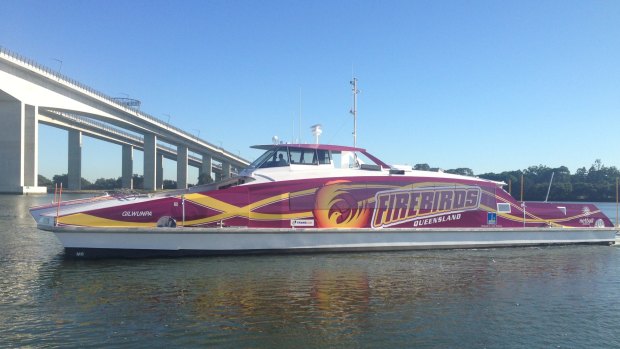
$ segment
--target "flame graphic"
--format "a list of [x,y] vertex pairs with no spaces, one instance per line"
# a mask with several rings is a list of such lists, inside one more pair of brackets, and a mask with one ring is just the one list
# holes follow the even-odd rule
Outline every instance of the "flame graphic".
[[357,201],[348,191],[349,187],[346,180],[337,180],[327,183],[317,191],[313,213],[319,227],[328,228],[358,228],[368,226],[369,219],[371,214],[371,209],[367,208],[368,200]]

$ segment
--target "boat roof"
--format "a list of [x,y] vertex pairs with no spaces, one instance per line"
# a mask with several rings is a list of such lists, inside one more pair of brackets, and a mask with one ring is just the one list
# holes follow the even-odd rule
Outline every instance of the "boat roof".
[[269,150],[281,147],[289,147],[309,149],[319,149],[333,151],[356,151],[365,153],[366,149],[354,147],[336,145],[322,144],[299,144],[281,143],[279,144],[255,145],[250,148],[265,150]]
[[251,147],[257,149],[268,150],[277,149],[283,147],[295,148],[300,149],[308,149],[325,150],[333,152],[342,152],[346,151],[351,152],[358,152],[363,154],[378,165],[385,168],[390,168],[390,166],[384,162],[373,155],[369,153],[363,148],[336,145],[322,144],[298,144],[279,143],[281,144],[257,145]]

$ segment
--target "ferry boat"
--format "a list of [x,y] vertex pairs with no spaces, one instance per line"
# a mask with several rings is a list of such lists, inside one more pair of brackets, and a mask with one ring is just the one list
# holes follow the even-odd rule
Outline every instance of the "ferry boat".
[[253,147],[265,152],[235,177],[185,190],[132,196],[112,196],[50,204],[30,209],[39,229],[53,232],[64,245],[67,257],[92,258],[109,256],[126,257],[254,253],[392,250],[443,248],[469,248],[586,243],[610,244],[615,241],[616,230],[609,218],[594,205],[575,203],[518,202],[504,190],[505,183],[478,178],[388,165],[362,148],[319,144],[272,144]]

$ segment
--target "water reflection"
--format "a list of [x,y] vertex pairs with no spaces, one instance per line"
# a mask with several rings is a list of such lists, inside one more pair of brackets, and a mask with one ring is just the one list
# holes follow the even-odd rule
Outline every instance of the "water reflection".
[[[55,266],[43,289],[38,291],[38,300],[55,331],[71,333],[75,329],[95,343],[140,345],[140,338],[167,338],[173,343],[186,345],[226,343],[233,346],[251,346],[255,344],[308,346],[325,345],[356,345],[362,340],[389,342],[405,336],[414,336],[420,344],[443,340],[458,319],[467,318],[470,325],[460,329],[482,338],[478,324],[504,321],[505,309],[522,306],[530,312],[552,283],[553,288],[568,286],[575,278],[600,279],[604,263],[594,260],[583,264],[584,257],[604,251],[605,247],[556,247],[473,251],[443,251],[297,256],[226,257],[194,259],[170,259],[135,261],[63,261]],[[573,288],[573,292],[586,293],[592,290]],[[364,338],[371,332],[374,338]],[[301,336],[306,342],[298,343]]]

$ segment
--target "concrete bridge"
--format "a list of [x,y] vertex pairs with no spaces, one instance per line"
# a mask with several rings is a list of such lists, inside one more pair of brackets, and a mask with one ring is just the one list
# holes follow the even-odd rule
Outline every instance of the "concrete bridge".
[[[52,71],[0,47],[0,119],[2,123],[0,130],[0,192],[11,193],[26,193],[45,192],[45,188],[38,186],[38,123],[68,130],[68,173],[69,189],[81,189],[81,137],[86,135],[122,146],[122,180],[124,188],[132,188],[133,162],[133,149],[141,149],[144,154],[144,189],[149,190],[161,189],[162,177],[162,162],[164,157],[177,160],[177,188],[187,188],[187,166],[191,165],[199,167],[199,173],[215,173],[221,178],[229,177],[234,170],[246,167],[250,162],[238,156],[143,112],[133,108],[67,77]],[[200,156],[191,156],[192,151]],[[173,146],[165,146],[160,141]]]

